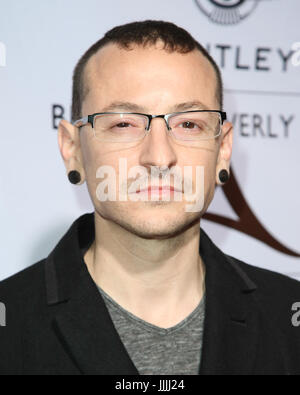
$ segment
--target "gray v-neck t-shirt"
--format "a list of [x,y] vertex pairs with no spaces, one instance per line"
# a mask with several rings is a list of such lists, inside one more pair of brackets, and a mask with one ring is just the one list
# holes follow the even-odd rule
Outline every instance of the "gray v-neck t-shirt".
[[107,294],[102,288],[98,287],[107,307],[115,327],[131,359],[140,375],[198,375],[200,370],[205,312],[205,295],[195,310],[181,322],[170,328],[164,329],[149,323],[137,317],[122,307]]

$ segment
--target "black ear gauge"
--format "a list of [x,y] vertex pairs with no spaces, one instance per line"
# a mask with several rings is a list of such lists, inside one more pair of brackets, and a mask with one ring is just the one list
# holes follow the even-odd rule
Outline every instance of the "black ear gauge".
[[81,176],[79,172],[77,170],[73,170],[68,173],[68,178],[70,182],[70,183],[74,184],[78,184],[81,180]]
[[224,184],[228,182],[230,177],[229,172],[225,169],[224,169],[219,172],[219,179],[222,184]]

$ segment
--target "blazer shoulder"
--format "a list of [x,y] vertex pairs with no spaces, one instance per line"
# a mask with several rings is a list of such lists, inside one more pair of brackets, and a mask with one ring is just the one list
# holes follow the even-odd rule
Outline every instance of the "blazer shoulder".
[[43,304],[46,299],[44,283],[43,267],[44,259],[35,263],[29,267],[0,282],[0,301],[2,305],[2,313],[4,310],[4,326],[0,326],[0,375],[10,374],[22,374],[23,370],[23,336],[25,330],[34,333],[34,331],[31,327],[32,321],[31,319],[32,315],[39,317],[43,311]]
[[273,297],[274,299],[278,298],[283,299],[299,297],[298,298],[300,302],[300,282],[297,280],[286,275],[272,271],[268,269],[264,269],[250,264],[228,255],[227,255],[235,264],[238,267],[248,276],[257,287],[260,294],[267,295]]
[[13,275],[1,281],[0,282],[0,301],[4,303],[9,301],[11,303],[16,303],[24,301],[29,300],[33,301],[34,297],[40,297],[40,293],[44,291],[44,264],[47,259],[43,259]]

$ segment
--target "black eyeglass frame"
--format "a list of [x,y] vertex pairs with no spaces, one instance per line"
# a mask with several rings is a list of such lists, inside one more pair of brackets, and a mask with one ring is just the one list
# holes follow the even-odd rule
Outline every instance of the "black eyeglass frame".
[[[91,124],[92,128],[94,128],[94,121],[97,116],[113,114],[135,115],[139,115],[144,116],[148,118],[148,124],[145,130],[149,132],[152,119],[159,118],[163,118],[165,121],[169,132],[171,129],[169,125],[169,118],[176,115],[180,114],[200,112],[219,113],[221,120],[221,126],[227,118],[227,113],[219,110],[190,110],[192,111],[187,111],[171,113],[158,115],[154,115],[142,113],[130,112],[105,112],[95,113],[82,118],[72,123],[75,126],[79,128],[88,124]],[[217,137],[219,136],[214,136]]]

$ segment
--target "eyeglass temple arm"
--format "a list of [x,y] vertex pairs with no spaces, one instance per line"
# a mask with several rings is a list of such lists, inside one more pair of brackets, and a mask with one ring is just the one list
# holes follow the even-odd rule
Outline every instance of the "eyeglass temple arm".
[[84,117],[74,122],[73,123],[74,126],[79,127],[83,126],[89,123],[90,121],[88,116],[86,117]]

